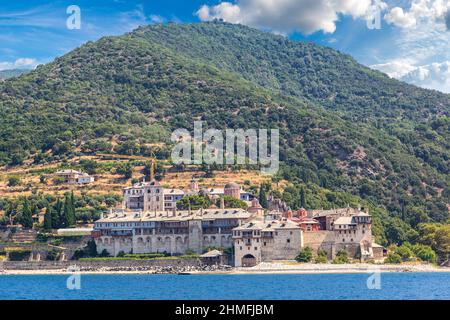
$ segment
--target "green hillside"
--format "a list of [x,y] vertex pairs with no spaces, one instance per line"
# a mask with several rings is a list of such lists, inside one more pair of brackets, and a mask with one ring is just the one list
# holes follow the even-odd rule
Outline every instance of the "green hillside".
[[412,240],[414,233],[411,228],[422,222],[443,222],[447,220],[450,191],[449,168],[450,96],[404,84],[358,64],[350,57],[328,48],[306,43],[293,42],[281,37],[241,26],[222,23],[202,23],[189,25],[156,25],[140,28],[133,32],[119,37],[108,37],[85,45],[54,61],[16,79],[10,79],[0,84],[0,163],[15,165],[32,156],[38,162],[67,158],[79,153],[110,152],[148,155],[155,151],[159,157],[166,157],[171,146],[157,150],[148,145],[167,140],[172,129],[183,127],[192,128],[194,119],[202,119],[212,128],[279,128],[282,135],[281,152],[282,167],[276,179],[283,178],[295,184],[281,196],[294,207],[298,206],[300,186],[308,189],[307,206],[331,207],[361,202],[376,208],[376,234],[385,241]]
[[1,70],[0,73],[0,80],[3,80],[19,76],[22,74],[29,72],[29,70],[16,69],[13,69],[9,70]]

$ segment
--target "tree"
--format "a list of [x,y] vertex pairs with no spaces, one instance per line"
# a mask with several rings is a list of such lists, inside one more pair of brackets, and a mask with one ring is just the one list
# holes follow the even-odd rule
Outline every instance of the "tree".
[[133,168],[131,164],[129,163],[120,163],[116,169],[116,173],[119,174],[123,175],[125,179],[129,179],[132,178],[133,172]]
[[6,184],[10,187],[12,187],[20,185],[21,181],[20,178],[13,176],[8,179],[8,184]]
[[92,239],[87,242],[86,251],[87,256],[92,257],[96,257],[97,255],[97,247],[95,241]]
[[428,224],[419,224],[419,241],[420,243],[431,247],[437,255],[439,259],[439,261],[443,261],[449,259],[450,251],[450,224]]
[[193,210],[197,210],[201,208],[205,209],[211,206],[211,201],[207,196],[201,195],[191,195],[193,196],[188,196],[184,197],[179,201],[177,203],[177,208],[181,210],[186,210],[190,209]]
[[96,173],[98,167],[98,163],[94,160],[90,159],[81,159],[79,163],[82,168],[86,173],[91,174],[91,175]]
[[52,213],[51,206],[47,206],[46,211],[44,218],[44,229],[47,230],[51,230],[52,228]]
[[[248,206],[246,202],[239,199],[237,199],[231,196],[223,196],[225,208],[238,208],[247,209],[248,207]],[[216,204],[219,208],[221,200],[219,198],[216,203]]]
[[54,249],[50,249],[52,250],[48,251],[46,258],[46,260],[52,261],[56,261],[58,258],[60,254],[58,250]]
[[105,249],[104,248],[100,254],[100,257],[108,257],[110,256],[109,252]]
[[24,228],[32,228],[33,226],[33,224],[32,211],[31,211],[28,199],[25,199],[23,203],[22,210],[22,212],[20,222]]
[[63,211],[64,225],[66,228],[75,226],[76,221],[75,220],[75,215],[74,208],[72,204],[72,200],[73,194],[70,196],[66,194],[65,199]]
[[262,184],[260,188],[259,197],[259,201],[260,205],[264,208],[267,208],[268,206],[266,191],[266,188],[264,184]]
[[306,207],[305,200],[305,191],[303,185],[300,189],[300,208],[304,208]]
[[409,261],[414,255],[413,251],[411,250],[409,246],[410,246],[409,243],[405,243],[401,246],[396,248],[394,252],[400,256],[403,262],[404,261]]
[[436,254],[430,246],[428,246],[420,244],[416,244],[412,246],[412,250],[417,258],[422,259],[420,260],[433,263],[437,261],[437,256]]
[[295,259],[298,262],[310,262],[312,259],[312,250],[310,247],[306,247],[302,249]]
[[61,227],[63,223],[62,214],[62,207],[63,207],[62,203],[60,199],[58,199],[54,207],[51,211],[52,222],[52,226],[55,230],[56,229]]

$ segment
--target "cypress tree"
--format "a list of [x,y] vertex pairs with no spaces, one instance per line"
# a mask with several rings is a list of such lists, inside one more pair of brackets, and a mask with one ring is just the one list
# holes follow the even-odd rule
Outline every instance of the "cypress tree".
[[305,208],[306,204],[305,206],[306,199],[305,201],[305,191],[303,185],[300,189],[300,208]]
[[29,203],[27,199],[25,199],[23,203],[22,214],[21,219],[21,223],[24,228],[32,228],[33,226],[32,211],[31,211]]
[[46,209],[46,212],[44,218],[44,229],[47,230],[51,230],[52,228],[52,222],[53,218],[52,211],[50,206],[49,205]]
[[67,194],[65,197],[63,212],[64,223],[64,227],[67,227],[65,228],[71,227],[75,225],[75,221],[70,198]]
[[61,227],[62,225],[62,221],[61,217],[62,213],[61,214],[62,208],[62,204],[60,200],[61,199],[58,199],[56,204],[51,213],[52,221],[52,227],[56,229]]
[[260,205],[264,208],[267,208],[268,205],[267,200],[265,185],[261,185],[260,190],[259,197],[259,201]]
[[75,225],[76,223],[75,206],[75,200],[73,190],[71,193],[70,203],[71,209],[71,215],[73,219]]

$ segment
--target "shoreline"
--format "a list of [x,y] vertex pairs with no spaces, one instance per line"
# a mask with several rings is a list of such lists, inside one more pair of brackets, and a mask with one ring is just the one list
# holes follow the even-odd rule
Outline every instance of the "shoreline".
[[377,264],[344,264],[340,265],[328,264],[294,264],[272,263],[263,263],[257,266],[248,268],[234,268],[230,270],[211,270],[207,271],[195,270],[183,272],[159,272],[155,269],[143,270],[107,270],[103,269],[97,270],[82,270],[78,272],[69,271],[65,269],[18,270],[0,270],[0,276],[5,275],[70,275],[74,274],[87,275],[130,275],[171,274],[175,275],[179,274],[186,275],[243,275],[256,274],[260,275],[283,274],[359,274],[380,272],[383,273],[442,273],[450,272],[450,268],[431,265],[399,265]]

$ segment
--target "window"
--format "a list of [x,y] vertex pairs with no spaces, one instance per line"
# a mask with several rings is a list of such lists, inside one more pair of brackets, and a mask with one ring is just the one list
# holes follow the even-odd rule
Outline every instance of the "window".
[[287,243],[290,243],[290,239],[287,239]]
[[265,245],[263,246],[266,246],[266,242],[262,243]]
[[345,239],[343,237],[342,241],[345,242]]
[[257,251],[257,247],[254,247],[254,250]]

